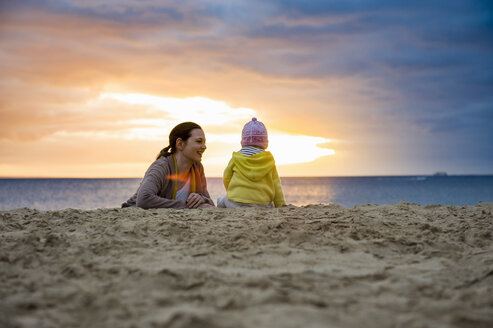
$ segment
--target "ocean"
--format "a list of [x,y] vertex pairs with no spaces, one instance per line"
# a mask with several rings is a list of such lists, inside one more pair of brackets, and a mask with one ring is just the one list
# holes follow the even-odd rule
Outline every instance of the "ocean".
[[[283,189],[287,203],[299,206],[311,204],[326,204],[335,203],[349,208],[359,204],[394,204],[401,201],[426,205],[431,204],[454,205],[474,205],[480,202],[493,202],[493,175],[486,176],[393,176],[371,177],[317,177],[297,178],[293,177],[281,178]],[[136,191],[141,179],[0,179],[0,210],[7,210],[19,208],[29,208],[41,210],[56,210],[69,208],[82,209],[111,208],[118,207]],[[225,194],[221,178],[208,178],[208,190],[215,203],[218,197]]]

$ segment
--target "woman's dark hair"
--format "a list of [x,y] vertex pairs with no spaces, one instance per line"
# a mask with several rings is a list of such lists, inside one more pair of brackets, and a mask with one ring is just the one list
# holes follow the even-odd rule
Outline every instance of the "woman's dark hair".
[[171,131],[169,135],[169,146],[163,148],[157,156],[156,159],[158,159],[161,157],[166,157],[176,152],[176,142],[178,138],[183,139],[181,140],[186,141],[191,135],[191,131],[195,129],[203,130],[199,125],[193,122],[183,122],[174,127]]

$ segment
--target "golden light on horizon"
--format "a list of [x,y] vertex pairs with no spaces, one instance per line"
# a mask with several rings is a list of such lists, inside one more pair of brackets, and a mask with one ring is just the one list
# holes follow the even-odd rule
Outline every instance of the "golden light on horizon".
[[290,164],[294,164],[311,162],[321,157],[332,155],[335,155],[335,151],[324,146],[332,141],[321,137],[317,137],[302,135],[294,135],[278,132],[276,132],[269,134],[269,149],[272,153],[277,165]]
[[[168,135],[172,128],[183,121],[194,121],[202,126],[206,134],[208,148],[202,161],[208,176],[221,176],[233,152],[241,148],[241,132],[245,123],[256,117],[266,125],[269,135],[269,146],[267,150],[272,152],[278,165],[313,162],[319,158],[334,154],[333,150],[326,147],[331,140],[321,137],[290,133],[290,127],[286,126],[279,130],[269,128],[275,123],[264,117],[262,111],[249,108],[236,108],[225,102],[203,97],[183,98],[173,98],[133,93],[103,93],[94,95],[90,98],[68,109],[69,112],[84,111],[84,115],[75,120],[68,120],[69,124],[60,124],[51,131],[43,132],[36,139],[24,141],[18,161],[22,160],[25,164],[8,163],[0,163],[0,170],[5,177],[141,177],[154,158],[156,153],[168,144]],[[12,151],[16,146],[16,141],[3,140],[3,148]],[[32,163],[28,160],[34,150],[38,153],[36,163]],[[59,161],[52,162],[60,153],[64,154]]]
[[[167,135],[174,125],[184,121],[195,121],[209,131],[206,136],[208,144],[214,147],[215,143],[227,144],[228,146],[217,149],[211,157],[207,156],[204,163],[214,165],[226,165],[232,150],[238,150],[242,126],[254,116],[258,116],[255,110],[248,108],[233,108],[224,102],[202,97],[180,98],[174,98],[132,93],[104,93],[99,96],[98,100],[112,99],[129,105],[144,106],[149,110],[161,112],[164,118],[146,118],[129,120],[124,123],[131,126],[124,134],[123,138],[130,139],[167,140]],[[325,147],[331,140],[325,138],[305,135],[291,134],[285,131],[271,131],[268,128],[269,140],[268,150],[272,152],[278,165],[304,163],[311,162],[321,157],[335,154],[334,150]],[[224,125],[236,126],[238,134],[224,133]]]
[[[297,164],[311,162],[321,157],[335,155],[335,150],[326,147],[332,141],[326,138],[292,134],[276,131],[268,132],[269,138],[269,144],[267,150],[273,154],[277,165]],[[209,146],[218,143],[225,145],[228,150],[220,153],[216,151],[211,157],[207,154],[203,165],[219,165],[224,164],[226,158],[228,162],[231,155],[231,151],[238,151],[240,148],[241,134],[228,134],[208,133],[206,137]]]

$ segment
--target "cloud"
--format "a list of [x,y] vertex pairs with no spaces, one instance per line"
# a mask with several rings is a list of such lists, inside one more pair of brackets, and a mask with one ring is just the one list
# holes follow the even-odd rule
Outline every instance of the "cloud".
[[181,99],[182,98],[170,98],[154,96],[143,94],[123,94],[105,93],[100,96],[100,99],[114,99],[128,104],[137,105],[145,105],[150,106],[153,110],[165,114],[165,118],[175,121],[187,121],[191,117],[205,126],[215,124],[221,125],[233,121],[244,121],[255,115],[255,111],[248,108],[237,108],[233,109],[224,102],[201,97],[197,97]]
[[[123,135],[133,128],[135,133],[143,136],[150,120],[184,119],[175,113],[157,110],[148,104],[130,104],[112,99],[97,99],[100,94],[141,94],[164,98],[206,98],[224,102],[233,108],[250,108],[265,118],[273,129],[288,130],[293,133],[347,141],[355,155],[365,147],[380,155],[383,142],[397,153],[404,143],[412,152],[441,146],[451,159],[459,157],[451,143],[460,141],[471,158],[485,158],[484,140],[492,140],[490,115],[493,110],[493,7],[489,1],[268,1],[112,1],[31,1],[1,2],[0,14],[0,139],[27,142],[78,134],[81,138],[102,133]],[[208,126],[214,133],[222,128],[227,133],[237,133],[238,126],[220,126]],[[402,161],[389,155],[386,159],[398,167]],[[416,130],[423,134],[423,138],[415,136]],[[202,120],[208,117],[195,113]]]

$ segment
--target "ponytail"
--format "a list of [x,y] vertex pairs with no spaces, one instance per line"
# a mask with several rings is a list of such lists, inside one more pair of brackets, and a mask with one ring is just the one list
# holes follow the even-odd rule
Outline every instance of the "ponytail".
[[170,152],[171,146],[166,146],[168,147],[163,148],[158,154],[156,158],[157,159],[161,158],[162,157],[166,157],[172,154],[174,152]]

